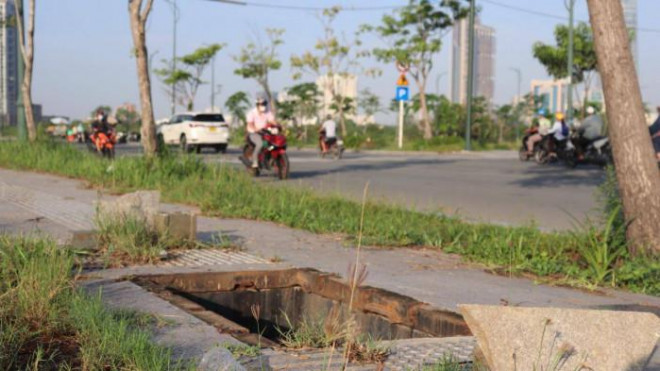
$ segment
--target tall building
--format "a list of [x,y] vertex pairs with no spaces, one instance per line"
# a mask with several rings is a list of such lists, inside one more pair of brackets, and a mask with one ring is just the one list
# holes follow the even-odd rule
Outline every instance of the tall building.
[[[357,100],[358,90],[358,86],[357,77],[354,75],[347,75],[335,74],[331,76],[321,76],[317,79],[316,83],[321,96],[321,117],[334,113],[334,111],[330,108],[333,103],[333,88],[335,93],[345,98],[352,98],[354,101]],[[354,118],[350,114],[347,118]]]
[[[473,67],[474,65],[473,96],[483,96],[491,103],[494,93],[495,57],[496,47],[495,29],[481,24],[478,17],[475,21],[475,49]],[[451,101],[458,103],[465,104],[467,100],[468,58],[469,44],[468,37],[469,23],[467,19],[462,19],[453,26],[453,33],[451,55],[451,66],[450,89]]]
[[626,26],[631,34],[631,38],[630,45],[632,54],[635,61],[636,67],[638,64],[638,54],[637,19],[637,0],[621,0],[622,2],[623,9],[625,21]]
[[545,109],[545,111],[550,113],[561,112],[565,112],[567,107],[567,93],[569,86],[568,77],[560,80],[531,80],[531,91],[533,95],[541,98],[541,103],[540,107],[535,107]]
[[18,37],[17,31],[12,20],[15,14],[14,0],[0,0],[0,106],[0,126],[16,124],[16,103],[19,91],[18,74],[18,57],[17,53]]

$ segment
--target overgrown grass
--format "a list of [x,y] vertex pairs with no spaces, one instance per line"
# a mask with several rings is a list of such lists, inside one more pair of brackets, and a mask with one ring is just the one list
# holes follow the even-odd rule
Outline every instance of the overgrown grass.
[[172,364],[169,351],[152,344],[147,333],[138,329],[147,325],[145,317],[126,312],[112,312],[105,309],[99,297],[90,298],[75,288],[73,274],[74,261],[69,250],[58,248],[53,241],[0,235],[0,328],[0,370],[22,370],[26,369],[43,370],[77,369],[90,370],[163,370],[182,369],[181,365]]
[[[0,144],[0,166],[9,168],[42,171],[87,180],[91,185],[105,187],[117,192],[144,189],[159,190],[166,201],[197,205],[206,215],[271,221],[317,233],[339,233],[351,238],[358,233],[361,205],[343,198],[318,195],[310,191],[286,187],[275,187],[255,182],[244,173],[231,167],[206,165],[196,158],[189,156],[149,159],[134,157],[125,157],[109,162],[69,146],[49,142],[29,145],[21,143],[7,142]],[[368,202],[366,208],[363,235],[364,243],[379,246],[423,246],[440,248],[447,252],[460,254],[469,260],[483,263],[503,273],[512,274],[527,273],[575,284],[602,283],[660,296],[660,261],[656,258],[629,258],[626,253],[611,261],[605,276],[590,268],[591,262],[585,252],[611,240],[598,229],[569,233],[544,233],[533,227],[508,227],[484,224],[469,224],[456,219],[411,211],[400,207]]]

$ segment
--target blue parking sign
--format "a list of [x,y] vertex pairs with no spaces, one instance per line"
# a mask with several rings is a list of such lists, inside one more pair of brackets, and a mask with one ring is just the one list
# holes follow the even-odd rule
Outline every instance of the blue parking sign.
[[396,95],[395,99],[398,101],[409,101],[409,87],[405,86],[397,86],[396,89]]

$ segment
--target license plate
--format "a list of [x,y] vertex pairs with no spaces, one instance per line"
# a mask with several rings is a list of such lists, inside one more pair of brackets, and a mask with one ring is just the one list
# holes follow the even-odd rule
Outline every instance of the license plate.
[[218,129],[215,127],[209,127],[209,131],[212,132],[214,132]]

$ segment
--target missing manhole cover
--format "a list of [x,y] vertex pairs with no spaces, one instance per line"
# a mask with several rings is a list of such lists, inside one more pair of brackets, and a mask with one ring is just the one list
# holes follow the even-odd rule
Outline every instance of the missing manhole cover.
[[221,332],[231,334],[244,343],[282,349],[287,339],[282,335],[302,326],[306,322],[316,322],[321,332],[332,332],[350,322],[353,327],[353,334],[363,339],[382,340],[396,340],[416,338],[432,338],[471,335],[467,325],[459,314],[434,308],[411,298],[384,290],[370,287],[360,287],[355,290],[350,315],[348,310],[351,299],[351,287],[337,276],[310,269],[289,269],[281,270],[226,272],[141,276],[134,278],[134,282],[158,294],[167,300],[214,326]]

